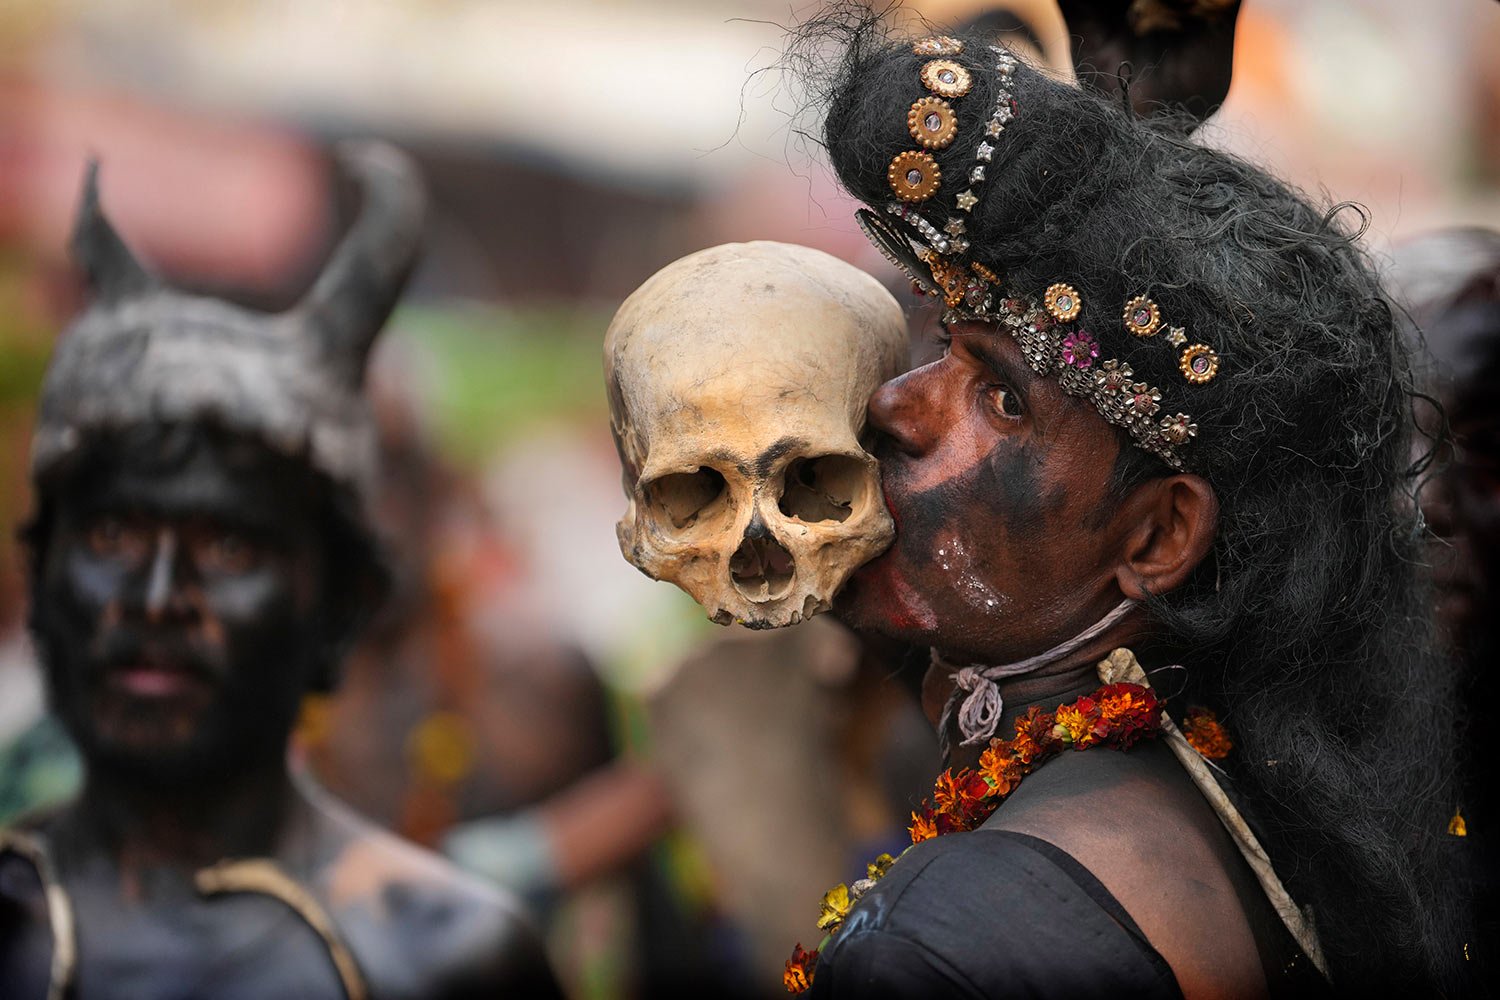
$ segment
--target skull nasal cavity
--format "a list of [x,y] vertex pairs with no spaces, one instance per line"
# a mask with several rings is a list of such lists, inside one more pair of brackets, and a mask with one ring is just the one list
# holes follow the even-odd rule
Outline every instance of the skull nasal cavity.
[[734,587],[742,596],[753,602],[773,601],[785,596],[790,591],[794,573],[794,561],[789,552],[771,536],[750,537],[748,533],[730,560],[730,573]]
[[846,521],[855,505],[863,498],[869,479],[864,463],[851,457],[834,455],[799,459],[789,464],[785,474],[785,482],[779,506],[783,513],[804,522]]
[[721,474],[711,468],[700,468],[693,472],[666,475],[657,479],[648,485],[645,492],[651,505],[665,512],[674,527],[680,529],[692,526],[703,516],[715,510],[726,490],[726,482]]

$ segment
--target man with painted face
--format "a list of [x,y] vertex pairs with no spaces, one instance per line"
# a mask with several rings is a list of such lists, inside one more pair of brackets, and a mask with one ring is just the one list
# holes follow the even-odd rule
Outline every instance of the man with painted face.
[[84,793],[62,811],[0,834],[0,982],[7,997],[451,997],[556,995],[556,986],[533,931],[508,899],[467,880],[444,862],[363,822],[288,771],[286,747],[304,693],[333,687],[343,653],[382,595],[385,576],[365,511],[373,475],[373,426],[361,391],[367,355],[403,284],[419,245],[424,196],[410,163],[390,146],[343,146],[338,160],[363,188],[362,210],[303,302],[284,314],[264,315],[170,289],[138,264],[102,214],[91,167],[72,244],[96,299],[61,339],[45,378],[33,449],[36,513],[25,533],[31,556],[31,629],[45,667],[51,702],[87,761]]
[[864,16],[834,13],[804,29],[811,53],[838,39],[844,53],[816,89],[827,98],[824,138],[840,182],[865,204],[858,221],[877,246],[943,307],[943,357],[880,387],[868,406],[887,500],[898,527],[894,546],[853,575],[835,608],[854,627],[933,649],[922,697],[950,752],[932,799],[913,814],[912,848],[824,898],[819,955],[793,954],[786,985],[818,997],[1247,997],[1433,989],[1454,977],[1465,947],[1441,841],[1453,806],[1448,755],[1454,726],[1446,669],[1433,653],[1415,567],[1421,542],[1409,473],[1412,373],[1381,287],[1339,213],[1321,210],[1256,168],[1190,141],[1177,124],[1136,120],[1119,103],[1055,82],[979,36],[899,38]]

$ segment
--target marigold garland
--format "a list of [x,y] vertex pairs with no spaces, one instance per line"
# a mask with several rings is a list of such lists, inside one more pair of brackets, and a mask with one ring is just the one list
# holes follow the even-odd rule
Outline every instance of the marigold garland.
[[[1134,684],[1115,682],[1048,713],[1034,706],[1016,720],[1013,740],[993,739],[980,757],[977,770],[943,771],[935,782],[933,796],[913,812],[909,829],[912,845],[948,833],[969,831],[981,825],[1031,772],[1066,749],[1081,750],[1098,745],[1122,750],[1161,731],[1161,705],[1152,689]],[[850,886],[840,883],[822,898],[817,926],[828,933],[817,949],[805,952],[799,942],[786,966],[782,982],[790,994],[802,993],[811,986],[817,958],[859,898],[890,870],[896,859],[885,853],[867,866],[867,877]],[[1227,748],[1228,740],[1220,727],[1216,729]]]

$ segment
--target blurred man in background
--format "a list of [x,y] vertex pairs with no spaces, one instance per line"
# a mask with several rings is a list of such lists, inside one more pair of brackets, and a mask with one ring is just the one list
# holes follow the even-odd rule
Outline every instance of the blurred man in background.
[[33,448],[36,512],[30,526],[32,626],[53,705],[87,762],[84,792],[74,803],[4,834],[0,867],[0,980],[19,995],[264,997],[554,995],[557,989],[533,931],[507,898],[468,881],[445,863],[368,825],[289,773],[285,750],[304,693],[333,687],[344,652],[382,599],[386,579],[367,511],[374,474],[373,427],[361,392],[367,355],[403,284],[420,239],[423,194],[408,161],[387,146],[346,147],[340,161],[364,188],[362,212],[301,304],[273,317],[168,289],[138,264],[100,211],[92,171],[73,242],[97,298],[60,344],[47,373]]

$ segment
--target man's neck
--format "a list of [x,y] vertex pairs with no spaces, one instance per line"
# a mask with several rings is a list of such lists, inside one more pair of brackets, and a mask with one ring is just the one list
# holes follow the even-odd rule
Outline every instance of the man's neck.
[[111,861],[124,873],[175,870],[185,874],[227,858],[274,856],[282,853],[306,806],[293,782],[283,759],[232,772],[178,783],[139,781],[107,769],[91,768],[81,797],[60,820],[59,834],[71,850]]
[[[996,679],[995,683],[1002,699],[1003,711],[992,735],[1008,739],[1014,732],[1014,721],[1034,706],[1050,711],[1058,705],[1090,693],[1101,686],[1097,666],[1113,649],[1130,646],[1142,633],[1133,618],[1127,618],[1077,650],[1026,674]],[[954,673],[934,667],[925,679],[923,695],[924,706],[935,725],[943,706],[954,690]],[[957,732],[956,712],[949,735],[953,767],[974,767],[985,746],[963,747]]]

